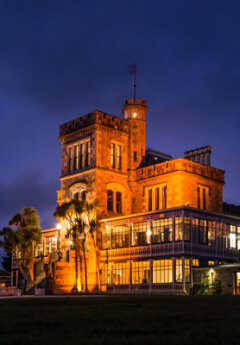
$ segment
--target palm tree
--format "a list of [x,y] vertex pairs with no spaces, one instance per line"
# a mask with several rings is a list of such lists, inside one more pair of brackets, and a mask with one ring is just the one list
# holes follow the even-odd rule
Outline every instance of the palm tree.
[[88,203],[87,201],[83,200],[72,199],[71,201],[64,203],[57,207],[57,208],[53,215],[60,220],[66,220],[67,226],[67,232],[65,236],[67,238],[72,238],[76,253],[76,285],[78,285],[78,263],[81,259],[81,251],[83,258],[84,263],[85,287],[85,291],[88,291],[88,278],[87,271],[86,248],[86,241],[89,234],[93,239],[94,247],[96,251],[96,246],[94,236],[94,232],[97,228],[97,223],[93,216],[94,210],[97,206],[96,201],[92,203]]
[[[76,255],[75,256],[76,278],[76,286],[78,286],[79,277],[78,276],[79,271],[78,266],[78,262],[82,259],[80,254],[82,249],[84,256],[84,262],[85,260],[85,246],[83,246],[84,237],[84,232],[82,218],[83,209],[84,201],[82,200],[73,199],[71,201],[63,203],[59,206],[57,208],[53,215],[60,220],[65,220],[67,225],[66,228],[67,232],[65,236],[66,238],[70,238],[73,242],[75,250]],[[87,290],[86,280],[85,286]],[[86,263],[85,266],[86,269]]]
[[101,288],[100,275],[99,262],[97,252],[97,248],[96,243],[95,236],[100,228],[100,225],[97,219],[97,212],[100,209],[96,200],[92,201],[94,202],[87,203],[87,201],[84,206],[85,221],[88,227],[87,233],[91,236],[93,243],[96,258],[97,264],[97,271],[98,285],[99,291]]
[[[9,222],[9,226],[3,228],[0,234],[4,238],[0,242],[0,246],[3,247],[6,253],[12,255],[13,259],[17,260],[18,266],[21,273],[25,280],[25,282],[29,271],[32,281],[33,279],[33,265],[36,247],[40,243],[41,239],[41,228],[39,224],[39,218],[35,209],[31,207],[25,207],[19,212],[13,216]],[[18,256],[21,252],[21,258]]]

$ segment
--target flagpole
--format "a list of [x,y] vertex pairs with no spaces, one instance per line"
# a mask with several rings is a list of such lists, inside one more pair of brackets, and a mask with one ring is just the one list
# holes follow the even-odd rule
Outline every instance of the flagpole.
[[136,64],[134,64],[133,67],[133,91],[134,99],[134,103],[136,103]]

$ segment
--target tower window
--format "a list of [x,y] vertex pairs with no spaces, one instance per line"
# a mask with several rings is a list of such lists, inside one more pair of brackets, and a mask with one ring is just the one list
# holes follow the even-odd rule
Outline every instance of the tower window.
[[86,200],[86,194],[87,194],[86,190],[83,190],[81,193],[81,200]]
[[68,170],[71,171],[73,170],[73,165],[72,162],[73,164],[72,155],[72,147],[70,147],[68,153]]
[[79,193],[78,192],[74,194],[74,199],[79,200]]
[[90,166],[90,141],[87,141],[86,144],[86,167]]
[[111,143],[111,168],[115,168],[115,143]]
[[118,213],[122,213],[122,193],[120,192],[116,192],[116,212]]
[[107,210],[109,211],[113,211],[113,191],[111,190],[107,190]]
[[120,171],[121,170],[122,162],[122,156],[121,158],[122,154],[122,149],[121,145],[117,145],[117,167]]
[[78,168],[78,158],[79,160],[78,153],[78,146],[76,146],[78,145],[74,146],[74,170],[77,170]]
[[82,142],[79,146],[79,168],[83,168],[84,164],[84,145]]

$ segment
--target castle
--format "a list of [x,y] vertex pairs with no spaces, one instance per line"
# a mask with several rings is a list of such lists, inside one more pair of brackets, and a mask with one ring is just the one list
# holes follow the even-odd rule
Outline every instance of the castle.
[[[60,126],[59,139],[62,145],[61,184],[61,188],[58,192],[58,204],[75,198],[90,200],[97,199],[101,210],[101,230],[97,236],[98,253],[94,254],[91,243],[88,244],[88,282],[90,291],[100,287],[101,291],[153,291],[186,293],[193,282],[193,270],[239,262],[240,234],[240,218],[223,212],[223,199],[224,171],[210,166],[211,147],[207,146],[186,152],[184,158],[173,159],[169,154],[145,148],[145,128],[147,109],[147,102],[139,97],[135,100],[131,98],[123,102],[123,118],[98,111],[94,111]],[[61,228],[43,230],[43,243],[39,246],[38,255],[43,252],[45,256],[64,248],[65,254],[64,258],[54,263],[54,284],[56,291],[71,291],[75,283],[75,252],[71,245],[70,241],[66,243],[64,232],[64,223]],[[236,293],[239,285],[239,275],[235,272],[233,285]]]

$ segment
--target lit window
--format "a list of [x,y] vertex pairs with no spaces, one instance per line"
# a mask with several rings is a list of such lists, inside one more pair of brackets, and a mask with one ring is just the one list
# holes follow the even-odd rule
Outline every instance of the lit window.
[[117,226],[113,227],[111,239],[111,247],[112,249],[119,248],[124,248],[129,247],[129,236],[130,232],[129,231],[129,227],[126,225],[120,225],[122,226]]
[[182,259],[176,259],[176,267],[175,265],[176,271],[176,278],[175,276],[176,283],[182,283],[183,279],[182,272]]
[[182,241],[183,239],[183,230],[182,217],[176,217],[175,220],[175,241]]
[[162,259],[160,260],[153,260],[153,284],[160,283],[172,283],[172,273],[173,275],[172,260],[170,259]]
[[115,285],[118,285],[129,284],[129,263],[123,262],[121,263],[114,263],[112,268],[112,272],[111,279],[112,279],[111,283]]
[[184,241],[190,241],[191,239],[191,226],[190,217],[184,217]]
[[172,218],[165,218],[163,219],[153,220],[152,223],[152,243],[154,244],[161,243],[165,243],[172,242],[172,238],[173,226]]
[[199,259],[193,259],[192,262],[192,266],[195,267],[199,267]]
[[202,244],[207,244],[207,220],[205,220],[199,219],[199,243]]
[[148,284],[150,280],[150,265],[149,261],[135,261],[133,262],[132,263],[132,284]]
[[149,223],[147,222],[140,222],[138,223],[134,223],[132,226],[132,245],[134,246],[138,246],[150,244],[150,237],[146,235],[150,229],[149,227]]
[[216,223],[213,221],[208,221],[208,245],[210,246],[214,246],[215,244],[215,231]]
[[236,248],[237,246],[236,230],[236,226],[232,225],[230,225],[229,243],[230,248]]
[[187,257],[184,261],[185,269],[184,267],[185,275],[185,281],[186,283],[190,283],[191,278],[190,269],[190,259],[188,258]]
[[44,254],[47,255],[53,252],[57,251],[57,237],[49,236],[51,237],[46,237],[45,240],[45,247]]

